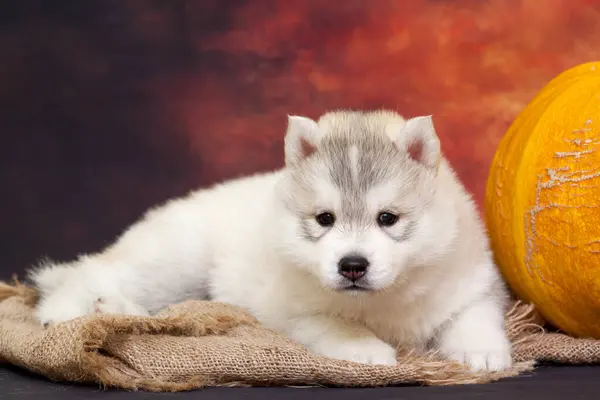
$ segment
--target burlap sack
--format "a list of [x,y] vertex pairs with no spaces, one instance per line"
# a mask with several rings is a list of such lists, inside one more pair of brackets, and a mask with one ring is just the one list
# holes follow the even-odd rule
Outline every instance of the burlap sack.
[[261,326],[252,316],[240,309],[222,304],[199,301],[187,302],[170,307],[155,317],[138,317],[101,315],[85,317],[45,329],[40,326],[33,313],[36,296],[35,290],[19,284],[9,285],[0,282],[0,359],[58,381],[97,383],[110,387],[156,391],[180,391],[209,386],[292,385],[360,386],[365,387],[404,384],[440,385],[489,382],[530,370],[534,360],[549,360],[566,363],[587,363],[600,361],[600,341],[574,339],[564,335],[543,332],[539,325],[541,321],[532,307],[517,303],[507,315],[507,328],[514,345],[514,357],[518,362],[512,370],[500,373],[472,373],[460,365],[437,359],[434,354],[420,357],[399,352],[399,367],[372,366],[334,360],[314,355],[301,346],[278,334]]

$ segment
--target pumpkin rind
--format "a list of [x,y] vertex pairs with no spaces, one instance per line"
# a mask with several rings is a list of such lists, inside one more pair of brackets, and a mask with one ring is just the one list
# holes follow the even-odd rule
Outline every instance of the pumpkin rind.
[[502,140],[495,154],[486,187],[485,208],[486,223],[496,261],[510,287],[523,300],[534,303],[545,318],[559,328],[575,336],[600,338],[600,62],[582,64],[565,72],[546,85],[515,120]]

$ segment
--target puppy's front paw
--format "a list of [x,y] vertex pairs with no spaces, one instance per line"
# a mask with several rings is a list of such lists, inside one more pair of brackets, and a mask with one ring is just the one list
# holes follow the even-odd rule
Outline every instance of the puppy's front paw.
[[394,366],[397,365],[396,350],[388,344],[376,338],[367,337],[358,339],[348,340],[342,340],[328,346],[324,346],[316,350],[319,354],[327,357],[366,364],[370,364]]
[[474,332],[473,333],[462,337],[448,337],[442,344],[440,350],[447,358],[468,365],[472,370],[479,371],[501,371],[512,367],[511,345],[507,338],[503,335],[493,335],[485,337]]

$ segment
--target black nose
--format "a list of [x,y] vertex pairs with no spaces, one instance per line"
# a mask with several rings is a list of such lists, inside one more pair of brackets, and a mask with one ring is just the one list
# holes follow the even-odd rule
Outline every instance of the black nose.
[[338,266],[338,271],[341,275],[350,280],[355,281],[359,279],[365,275],[369,266],[369,262],[365,257],[353,255],[344,257],[339,261]]

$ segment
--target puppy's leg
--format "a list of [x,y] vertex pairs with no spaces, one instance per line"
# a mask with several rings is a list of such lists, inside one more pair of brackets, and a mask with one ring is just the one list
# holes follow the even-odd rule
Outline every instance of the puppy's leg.
[[[42,324],[46,326],[55,323],[62,322],[86,315],[98,313],[115,314],[148,315],[148,310],[122,295],[118,289],[118,279],[114,279],[114,274],[102,274],[102,269],[111,269],[105,265],[98,265],[94,270],[88,260],[77,268],[69,270],[70,274],[63,282],[52,290],[44,285],[43,275],[39,275],[41,279],[38,285],[41,298],[37,306],[36,313]],[[60,266],[53,266],[53,271],[60,271]]]
[[291,320],[289,324],[289,336],[306,346],[313,352],[320,355],[332,358],[368,364],[393,365],[397,364],[395,348],[379,339],[366,327],[339,319],[325,316],[306,316]]
[[475,370],[484,370],[497,371],[506,369],[512,366],[511,345],[506,335],[504,327],[504,316],[501,305],[490,296],[485,298],[470,306],[459,314],[450,324],[441,331],[437,340],[439,349],[443,355],[450,359],[466,364]]
[[205,298],[208,293],[208,271],[211,265],[207,250],[206,220],[203,216],[202,208],[183,199],[170,203],[149,213],[141,220],[130,227],[114,244],[98,254],[82,256],[76,261],[66,264],[46,264],[30,272],[30,278],[40,293],[41,298],[36,311],[42,324],[58,323],[85,315],[99,312],[147,315],[174,303],[192,298]]

